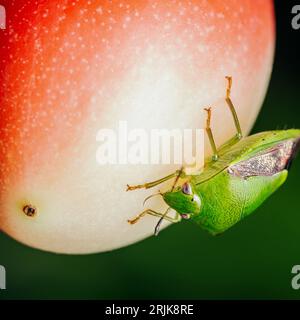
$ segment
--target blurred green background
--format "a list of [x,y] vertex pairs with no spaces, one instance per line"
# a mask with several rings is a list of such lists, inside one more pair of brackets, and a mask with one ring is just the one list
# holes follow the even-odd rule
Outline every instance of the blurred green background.
[[[23,246],[0,232],[0,263],[7,268],[7,290],[0,290],[0,299],[44,299],[48,298],[119,299],[173,298],[210,299],[254,298],[258,299],[275,298],[284,299],[291,298],[296,299],[300,298],[300,291],[293,290],[291,286],[291,267],[300,263],[300,159],[293,164],[287,183],[251,216],[221,236],[212,237],[194,225],[189,223],[175,225],[162,232],[158,238],[153,237],[128,247],[108,253],[83,256],[74,256],[58,255],[43,252]],[[253,132],[277,128],[294,127],[300,128],[300,68],[298,43],[300,39],[300,31],[292,30],[290,22],[292,4],[285,1],[276,1],[278,38],[276,57],[273,75],[265,102]]]

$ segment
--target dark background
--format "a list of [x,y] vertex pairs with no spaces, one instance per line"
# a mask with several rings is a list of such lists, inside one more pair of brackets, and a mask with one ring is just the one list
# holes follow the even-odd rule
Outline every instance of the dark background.
[[[6,267],[8,289],[0,291],[0,299],[17,298],[37,299],[50,298],[136,299],[149,298],[215,299],[250,298],[262,299],[277,298],[284,299],[291,298],[296,299],[300,298],[300,291],[293,290],[291,286],[291,267],[300,263],[300,159],[293,164],[287,183],[253,215],[220,237],[211,237],[196,226],[188,223],[175,225],[162,232],[158,238],[153,237],[128,247],[111,252],[84,256],[69,256],[46,253],[21,245],[0,232],[0,263]],[[281,0],[275,2],[277,21],[277,45],[274,69],[267,97],[253,132],[290,127],[300,128],[300,31],[293,30],[291,26],[291,16],[292,1]]]

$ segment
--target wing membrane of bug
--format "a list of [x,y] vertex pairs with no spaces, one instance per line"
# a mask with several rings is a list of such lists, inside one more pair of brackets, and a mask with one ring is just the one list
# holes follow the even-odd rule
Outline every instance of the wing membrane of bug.
[[298,143],[294,140],[287,140],[272,147],[262,152],[260,152],[255,156],[231,166],[228,168],[228,172],[234,175],[241,177],[245,179],[254,176],[271,176],[287,168],[294,151]]

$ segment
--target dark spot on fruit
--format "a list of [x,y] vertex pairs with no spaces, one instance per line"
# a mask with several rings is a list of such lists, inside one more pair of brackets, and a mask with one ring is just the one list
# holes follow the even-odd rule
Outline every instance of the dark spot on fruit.
[[34,206],[30,205],[27,205],[23,207],[23,211],[28,217],[32,217],[36,215],[37,211],[37,210]]

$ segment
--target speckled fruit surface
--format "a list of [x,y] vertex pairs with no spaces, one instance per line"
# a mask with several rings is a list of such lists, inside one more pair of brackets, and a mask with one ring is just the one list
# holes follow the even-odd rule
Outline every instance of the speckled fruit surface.
[[[236,106],[244,132],[248,132],[254,122],[263,101],[272,68],[274,48],[274,19],[272,2],[268,0],[162,1],[54,0],[48,1],[2,0],[7,12],[7,29],[0,32],[0,226],[3,231],[27,245],[49,251],[65,253],[85,253],[107,251],[133,243],[151,235],[157,218],[146,217],[133,227],[125,221],[142,210],[142,200],[156,190],[126,192],[126,183],[140,183],[162,177],[178,167],[171,165],[99,165],[95,159],[99,144],[96,140],[97,131],[102,128],[116,128],[119,120],[127,120],[129,128],[203,128],[204,122],[203,106],[213,105],[213,128],[219,145],[234,134],[234,127],[224,100],[226,74],[233,76],[232,98]],[[38,210],[33,216],[24,215],[23,209],[29,203]],[[151,205],[159,210],[164,207],[160,199],[154,199]]]

